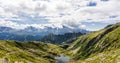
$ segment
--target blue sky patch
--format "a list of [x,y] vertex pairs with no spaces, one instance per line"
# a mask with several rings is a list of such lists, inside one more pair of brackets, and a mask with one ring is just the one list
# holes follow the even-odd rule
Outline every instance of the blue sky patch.
[[90,1],[87,5],[88,6],[96,6],[98,4],[95,2]]

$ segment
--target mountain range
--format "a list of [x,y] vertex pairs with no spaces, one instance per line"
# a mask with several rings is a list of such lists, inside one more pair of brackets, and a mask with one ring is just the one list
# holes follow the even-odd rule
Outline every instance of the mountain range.
[[[91,32],[87,34],[81,35],[78,37],[72,42],[67,44],[68,47],[66,47],[64,50],[64,46],[66,46],[64,43],[60,45],[58,45],[42,42],[38,41],[34,41],[22,42],[11,40],[0,40],[0,57],[1,63],[55,63],[56,61],[55,57],[60,55],[61,54],[69,56],[71,58],[69,62],[67,63],[119,63],[120,61],[120,28],[120,23],[116,23],[118,24],[114,24],[106,26],[105,28],[98,31]],[[63,38],[60,39],[63,40]],[[57,35],[52,35],[55,36]]]
[[[85,35],[84,34],[80,32],[76,33],[75,32],[73,33],[67,33],[60,35],[53,34],[49,34],[45,36],[40,40],[47,43],[59,44],[66,43],[70,43],[77,39],[78,35],[79,36]],[[61,41],[61,39],[62,39],[62,40]]]
[[0,27],[0,40],[11,40],[26,41],[39,41],[44,38],[44,36],[51,34],[59,35],[63,35],[67,33],[80,33],[78,32],[85,34],[83,33],[87,33],[90,32],[84,29],[72,29],[66,26],[63,26],[63,28],[58,28],[46,27],[43,29],[37,28],[30,26],[29,27],[22,29],[16,29],[8,27]]

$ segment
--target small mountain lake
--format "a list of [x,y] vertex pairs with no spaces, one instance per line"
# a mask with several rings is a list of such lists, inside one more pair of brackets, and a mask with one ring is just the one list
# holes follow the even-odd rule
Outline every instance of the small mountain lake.
[[70,57],[69,56],[65,56],[62,54],[59,56],[54,58],[57,60],[56,63],[67,63],[70,59]]

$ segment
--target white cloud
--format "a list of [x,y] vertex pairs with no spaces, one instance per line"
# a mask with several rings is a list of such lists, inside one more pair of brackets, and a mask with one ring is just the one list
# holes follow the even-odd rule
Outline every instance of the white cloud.
[[[45,24],[47,24],[47,26],[51,26],[52,28],[52,24],[59,24],[59,27],[62,24],[74,27],[81,28],[85,28],[85,25],[82,25],[81,22],[104,22],[108,23],[110,22],[119,21],[120,19],[120,0],[109,0],[105,2],[103,1],[97,0],[93,0],[92,1],[97,3],[97,5],[95,6],[87,6],[87,5],[91,0],[0,0],[0,23],[1,25],[6,23],[5,27],[6,26],[10,26],[10,27],[14,26],[20,28],[20,27],[22,28],[30,25],[36,27],[42,27],[42,24],[35,23],[33,24],[28,24],[33,20],[27,21],[27,20],[31,18],[36,19],[36,17],[45,16],[47,17],[44,19],[48,19]],[[118,16],[115,18],[109,18],[109,16],[113,16],[116,15]],[[28,23],[26,25],[24,24],[18,23],[20,22],[24,22]],[[16,22],[13,21],[17,20],[16,21]],[[40,23],[42,22],[40,21],[39,21]],[[49,24],[51,25],[48,25]]]

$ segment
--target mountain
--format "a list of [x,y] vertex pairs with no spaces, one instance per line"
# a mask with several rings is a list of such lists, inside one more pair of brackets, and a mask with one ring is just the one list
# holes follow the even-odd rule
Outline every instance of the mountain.
[[74,33],[75,31],[75,33],[79,32],[83,33],[87,33],[90,32],[84,29],[79,29],[81,28],[77,29],[74,29],[64,25],[63,26],[62,28],[56,28],[58,27],[55,28],[47,26],[44,28],[43,29],[37,28],[30,26],[20,31],[24,31],[25,34],[25,32],[29,33],[33,33],[31,34],[35,33],[41,35],[55,34],[61,34],[70,33]]
[[55,61],[55,57],[59,56],[61,54],[68,54],[67,51],[66,51],[58,46],[51,44],[49,44],[41,42],[35,42],[37,41],[31,42],[24,42],[10,41],[0,40],[0,63],[55,63],[56,59]]
[[73,32],[78,33],[79,32],[84,33],[88,33],[89,31],[82,29],[72,29],[66,26],[63,26],[63,28],[54,28],[46,26],[44,29],[32,27],[33,26],[29,26],[29,27],[22,29],[16,29],[8,27],[0,27],[0,40],[11,40],[26,41],[37,41],[44,37],[45,36],[49,34],[54,34],[61,35],[67,33],[75,33]]
[[51,33],[55,34],[59,34],[72,33],[77,32],[75,33],[79,32],[83,33],[87,33],[90,32],[84,29],[79,29],[81,28],[77,29],[79,28],[75,29],[71,28],[67,26],[63,25],[62,28],[56,28],[58,27],[55,28],[47,26],[42,29],[41,28],[37,28],[32,26],[29,26],[23,29],[16,29],[8,27],[2,27],[1,25],[0,30],[1,33],[6,33],[4,32],[11,33],[9,32],[14,33],[27,34],[40,35],[47,35]]
[[[60,47],[62,45],[56,45],[48,43],[33,41],[25,42],[21,42],[10,40],[0,40],[0,63],[55,63],[56,61],[55,57],[57,56],[57,57],[62,54],[67,55],[71,57],[71,59],[69,63],[119,63],[120,61],[120,28],[120,23],[116,23],[118,24],[114,24],[106,26],[105,28],[98,31],[92,32],[89,33],[78,37],[75,41],[69,44],[67,49],[62,49],[64,48]],[[73,33],[69,33],[67,34],[59,36],[62,37],[60,36],[64,37],[65,35],[65,37],[73,34],[74,35],[79,35],[74,33]],[[57,37],[56,36],[60,37],[57,35],[56,35],[51,34],[51,35]],[[60,39],[63,40],[63,38]],[[58,38],[54,38],[56,39]]]
[[74,62],[77,63],[119,63],[120,61],[120,52],[119,54],[120,50],[120,23],[116,23],[118,24],[109,25],[103,29],[98,31],[92,32],[88,34],[81,36],[75,41],[72,43],[68,49],[69,50],[73,53],[74,58]]
[[10,32],[15,31],[15,30],[9,27],[0,27],[0,33]]
[[[77,39],[77,37],[83,35],[83,33],[79,33],[81,32],[77,33],[66,33],[62,35],[50,34],[47,35],[42,38],[41,41],[48,43],[58,44],[65,43],[70,43]],[[62,39],[62,40],[61,41],[61,39]]]

